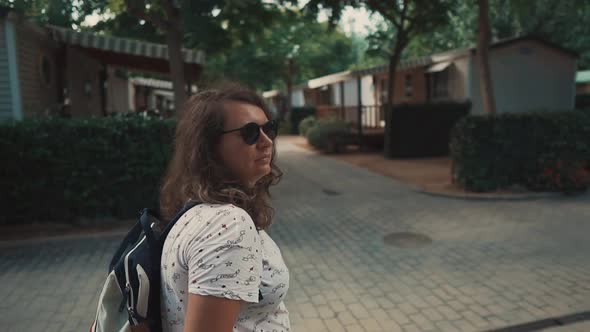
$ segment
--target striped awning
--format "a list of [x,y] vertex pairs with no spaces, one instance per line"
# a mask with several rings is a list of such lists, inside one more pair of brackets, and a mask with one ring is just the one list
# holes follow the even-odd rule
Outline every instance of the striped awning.
[[[420,57],[401,60],[396,68],[396,71],[401,70],[405,70],[419,67],[428,66],[433,62],[430,56],[426,56],[424,57]],[[360,76],[380,74],[381,73],[387,72],[389,67],[387,63],[386,64],[380,65],[364,69],[355,70],[352,74]]]
[[134,77],[129,79],[129,80],[132,84],[137,85],[149,87],[157,89],[168,90],[172,90],[173,88],[172,82],[150,78],[138,77]]
[[[165,45],[125,38],[114,37],[84,32],[79,32],[64,28],[50,25],[45,25],[51,37],[55,41],[77,46],[124,54],[168,60],[168,47]],[[204,52],[183,49],[183,54],[184,62],[188,64],[196,64],[203,65],[205,60]]]

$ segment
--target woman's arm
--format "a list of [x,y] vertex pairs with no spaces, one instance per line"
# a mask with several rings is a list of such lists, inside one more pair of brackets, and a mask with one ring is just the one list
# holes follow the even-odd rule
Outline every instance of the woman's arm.
[[209,296],[193,294],[189,294],[184,324],[184,332],[231,332],[237,318],[241,304],[241,300],[234,300],[213,296]]

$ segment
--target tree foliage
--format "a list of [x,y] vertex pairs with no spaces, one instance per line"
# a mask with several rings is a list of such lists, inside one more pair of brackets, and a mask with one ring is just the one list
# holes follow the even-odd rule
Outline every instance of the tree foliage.
[[[581,68],[590,68],[590,1],[582,0],[536,0],[533,6],[529,0],[489,0],[492,41],[511,37],[531,34],[539,36],[560,45],[578,52],[581,56],[579,64]],[[475,44],[477,33],[477,2],[465,1],[455,1],[447,13],[449,24],[445,25],[431,33],[418,36],[408,46],[405,57],[419,56],[461,47],[471,46]]]
[[273,88],[284,88],[287,72],[287,58],[291,54],[294,60],[295,70],[293,81],[298,82],[339,71],[345,70],[355,62],[354,49],[351,39],[338,30],[328,30],[327,24],[321,24],[314,19],[296,11],[288,11],[284,10],[278,13],[279,18],[259,32],[240,37],[234,36],[232,47],[212,55],[208,63],[209,79],[225,79],[236,80],[261,90],[265,90]]
[[97,12],[101,13],[108,0],[88,0],[82,1],[60,0],[0,0],[0,6],[11,8],[25,14],[27,18],[40,24],[49,24],[63,27],[72,28],[79,27],[88,15]]

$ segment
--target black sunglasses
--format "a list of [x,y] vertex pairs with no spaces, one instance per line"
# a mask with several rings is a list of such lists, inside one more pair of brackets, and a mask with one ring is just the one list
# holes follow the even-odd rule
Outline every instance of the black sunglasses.
[[243,126],[239,128],[221,132],[224,134],[232,132],[239,131],[243,139],[246,144],[251,145],[255,144],[258,140],[260,136],[260,129],[272,140],[276,139],[278,128],[278,122],[272,120],[262,125],[258,125],[257,123],[253,122],[248,123]]

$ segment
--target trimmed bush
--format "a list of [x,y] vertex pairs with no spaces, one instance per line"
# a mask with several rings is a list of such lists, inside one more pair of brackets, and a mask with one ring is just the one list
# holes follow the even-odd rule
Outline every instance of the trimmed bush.
[[80,217],[95,218],[134,218],[140,209],[147,206],[157,207],[160,182],[171,154],[171,144],[175,128],[175,120],[152,120],[135,118],[68,119],[36,119],[0,124],[0,151],[4,157],[3,164],[4,171],[0,174],[3,189],[1,198],[3,206],[7,206],[0,217],[0,223],[26,223],[55,221],[70,222]]
[[345,145],[354,143],[355,139],[351,134],[350,125],[343,121],[333,118],[323,119],[317,120],[316,125],[311,128],[307,131],[307,137],[309,144],[318,149],[330,152],[339,152]]
[[289,116],[289,121],[291,124],[291,134],[295,135],[299,135],[299,125],[302,120],[310,116],[316,116],[316,108],[309,106],[305,106],[303,107],[292,107]]
[[313,116],[308,116],[300,122],[299,127],[299,133],[300,135],[305,137],[307,134],[308,130],[314,126],[316,125],[317,119]]
[[576,95],[575,100],[575,105],[576,109],[579,109],[590,110],[590,94],[579,94],[581,95]]
[[291,135],[292,133],[292,126],[289,120],[284,120],[279,122],[278,134],[281,135]]
[[437,102],[435,103],[405,104],[396,105],[388,116],[388,130],[385,134],[386,143],[384,153],[387,158],[413,158],[448,155],[449,151],[450,131],[459,119],[469,114],[471,102]]
[[453,179],[459,184],[472,191],[490,191],[516,185],[520,185],[534,191],[555,191],[572,192],[584,190],[589,186],[590,138],[590,113],[567,111],[565,112],[535,112],[516,114],[504,114],[493,117],[481,116],[469,116],[459,121],[453,130],[450,147],[453,160]]

